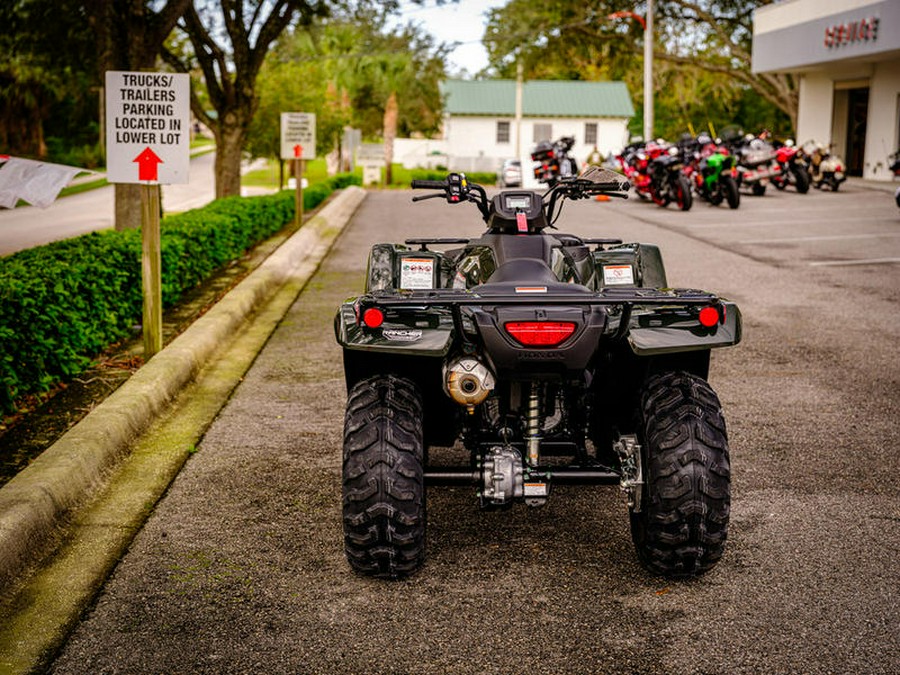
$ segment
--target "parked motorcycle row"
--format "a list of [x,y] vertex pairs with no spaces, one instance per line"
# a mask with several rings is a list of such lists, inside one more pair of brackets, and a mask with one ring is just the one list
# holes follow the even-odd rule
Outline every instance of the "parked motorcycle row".
[[812,140],[799,147],[789,140],[783,143],[772,139],[770,134],[765,131],[757,135],[736,136],[725,140],[703,133],[695,137],[687,135],[674,144],[661,140],[628,144],[616,158],[617,168],[629,179],[639,197],[665,207],[673,203],[684,212],[691,208],[694,195],[715,206],[725,203],[732,209],[739,208],[742,190],[757,196],[764,195],[769,184],[780,190],[792,187],[800,193],[807,193],[810,186],[837,191],[846,177],[843,160],[830,154],[827,148]]

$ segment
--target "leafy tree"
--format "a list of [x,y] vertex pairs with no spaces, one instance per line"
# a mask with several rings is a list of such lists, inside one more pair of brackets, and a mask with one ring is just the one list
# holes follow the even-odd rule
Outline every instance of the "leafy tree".
[[[180,17],[190,5],[191,0],[139,0],[111,2],[107,0],[83,0],[82,5],[88,18],[100,72],[100,82],[104,82],[106,70],[128,71],[155,70],[161,47]],[[116,229],[137,228],[141,225],[140,186],[132,184],[115,184],[115,217]]]
[[361,129],[364,138],[385,140],[388,157],[392,150],[391,137],[416,134],[431,135],[440,129],[442,104],[438,85],[444,74],[444,60],[448,47],[434,44],[432,38],[412,25],[388,30],[384,8],[359,4],[350,13],[343,13],[304,29],[286,34],[270,55],[259,76],[260,107],[250,127],[248,148],[256,155],[276,156],[278,149],[278,118],[281,111],[300,110],[317,113],[318,152],[323,155],[337,146],[344,126],[351,124]]
[[[89,87],[97,82],[96,51],[86,15],[80,3],[73,0],[22,0],[0,3],[0,87],[0,147],[13,154],[60,160],[51,153],[45,133],[72,139],[77,143],[87,143],[96,140],[98,109],[95,95],[90,95]],[[53,114],[61,107],[66,114]],[[66,16],[66,22],[59,21],[58,16]],[[52,116],[53,124],[48,127],[46,123]],[[93,136],[85,135],[86,128]]]
[[[772,0],[656,0],[654,4],[654,78],[656,134],[673,137],[692,127],[720,126],[736,120],[750,129],[762,119],[780,126],[796,125],[797,91],[790,75],[756,76],[749,71],[752,36],[752,10]],[[635,21],[609,19],[614,12],[633,11],[640,16],[646,12],[646,4],[617,0],[592,0],[585,3],[566,0],[543,4],[522,0],[512,0],[505,6],[492,10],[485,36],[491,71],[503,77],[514,77],[517,59],[523,63],[527,78],[607,80],[624,80],[642,107],[643,32]],[[639,127],[640,114],[633,121],[635,132]],[[747,119],[735,118],[739,114],[752,115]]]
[[217,197],[240,194],[240,162],[247,131],[258,106],[257,78],[270,47],[298,15],[302,24],[308,25],[314,18],[325,15],[326,5],[320,0],[310,2],[303,0],[224,0],[204,2],[197,0],[187,9],[179,26],[189,37],[193,50],[193,59],[188,63],[170,50],[163,51],[166,61],[177,70],[190,73],[196,65],[203,74],[207,93],[214,112],[203,107],[199,99],[192,94],[191,106],[194,114],[214,132],[217,149],[215,168]]

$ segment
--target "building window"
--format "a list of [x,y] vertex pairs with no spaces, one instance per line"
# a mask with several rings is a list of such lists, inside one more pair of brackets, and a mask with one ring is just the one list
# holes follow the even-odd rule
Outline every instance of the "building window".
[[506,121],[497,121],[496,141],[498,144],[510,142],[510,122]]
[[585,123],[585,133],[584,131],[585,144],[588,145],[593,146],[597,144],[597,123]]
[[552,124],[546,123],[535,123],[533,126],[533,142],[536,143],[543,141],[550,141],[552,137]]

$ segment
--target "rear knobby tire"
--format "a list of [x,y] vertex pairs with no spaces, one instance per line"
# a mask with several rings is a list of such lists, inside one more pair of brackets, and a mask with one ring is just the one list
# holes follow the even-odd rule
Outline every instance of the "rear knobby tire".
[[645,484],[640,512],[631,514],[632,537],[640,561],[650,572],[674,578],[682,578],[700,575],[713,567],[724,553],[730,510],[730,468],[726,429],[720,403],[715,393],[705,380],[686,372],[669,372],[651,377],[642,390],[640,436]]
[[415,571],[424,561],[425,547],[426,511],[423,464],[424,460],[421,393],[411,380],[383,374],[357,383],[349,393],[345,418],[343,456],[342,494],[345,553],[352,568],[360,574],[385,578],[401,578]]

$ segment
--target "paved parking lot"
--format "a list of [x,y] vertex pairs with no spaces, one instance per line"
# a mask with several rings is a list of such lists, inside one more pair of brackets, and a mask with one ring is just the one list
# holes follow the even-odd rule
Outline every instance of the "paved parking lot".
[[659,243],[664,252],[670,284],[710,289],[739,302],[746,323],[743,344],[714,354],[710,380],[723,401],[730,436],[733,468],[732,520],[727,552],[715,570],[693,582],[673,582],[648,575],[634,560],[623,499],[615,488],[558,488],[545,509],[482,513],[466,488],[435,488],[429,492],[428,562],[410,581],[389,583],[355,577],[343,559],[340,518],[340,444],[345,390],[330,321],[340,300],[360,290],[370,244],[413,236],[467,236],[481,230],[474,209],[431,201],[412,206],[409,192],[372,192],[318,275],[294,305],[65,646],[52,673],[241,672],[458,673],[896,673],[900,646],[900,317],[900,212],[889,193],[848,187],[840,193],[743,195],[738,211],[698,203],[686,214],[635,200],[571,203],[559,223],[562,231]]

